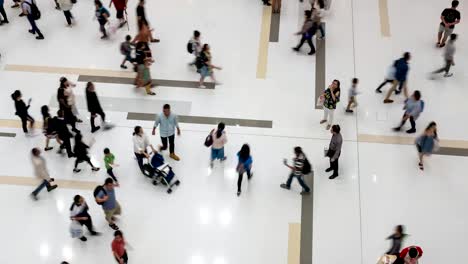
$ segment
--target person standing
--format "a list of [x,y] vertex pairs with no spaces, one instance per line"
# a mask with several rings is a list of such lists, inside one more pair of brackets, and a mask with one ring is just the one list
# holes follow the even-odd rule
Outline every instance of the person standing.
[[125,19],[124,14],[126,11],[128,0],[111,0],[109,7],[110,8],[112,4],[113,3],[116,9],[116,16],[120,23],[119,24],[119,28],[123,27],[127,22],[126,17]]
[[335,79],[324,92],[321,96],[323,99],[323,106],[324,114],[323,118],[320,122],[320,124],[326,123],[327,121],[327,125],[326,129],[329,130],[333,124],[334,118],[334,114],[338,101],[339,103],[340,97],[340,81]]
[[314,36],[317,29],[311,17],[313,13],[309,10],[305,10],[305,20],[303,25],[301,31],[297,32],[296,35],[302,35],[301,39],[299,43],[296,47],[293,48],[294,51],[298,52],[304,43],[307,41],[307,42],[311,49],[308,55],[312,55],[315,54],[315,47],[312,41],[312,37]]
[[88,82],[86,85],[86,98],[88,110],[89,111],[91,115],[90,119],[91,125],[91,132],[93,133],[99,130],[101,126],[96,126],[95,123],[95,118],[96,118],[98,114],[101,118],[103,124],[105,124],[105,115],[104,111],[103,111],[98,98],[94,84],[92,82]]
[[118,230],[114,232],[114,239],[112,242],[111,246],[113,255],[118,264],[127,264],[128,262],[128,256],[125,248],[126,242],[121,231],[119,230]]
[[58,138],[57,133],[57,129],[54,123],[54,119],[50,116],[49,109],[47,105],[43,105],[41,108],[41,112],[43,119],[43,134],[44,134],[46,138],[46,142],[45,146],[44,151],[48,151],[53,149],[54,148],[49,146],[50,139],[56,139],[57,143],[62,144],[61,140]]
[[433,78],[435,74],[445,72],[444,77],[449,77],[453,76],[453,73],[450,73],[450,69],[452,65],[456,65],[454,63],[454,55],[456,50],[455,43],[457,36],[456,34],[451,34],[448,42],[444,52],[445,66],[433,72],[432,71]]
[[251,169],[253,161],[253,160],[250,154],[250,148],[248,144],[244,144],[241,148],[241,150],[237,153],[238,159],[238,164],[236,170],[238,173],[238,177],[237,188],[238,186],[237,196],[240,196],[243,177],[244,173],[246,173],[249,181],[252,178],[253,174],[251,173]]
[[0,25],[7,24],[9,23],[4,7],[4,0],[0,0],[0,14],[2,18],[1,20],[0,18]]
[[74,19],[74,18],[71,12],[72,8],[73,8],[73,4],[72,0],[57,0],[57,2],[60,8],[63,12],[67,22],[68,26],[71,27],[72,25],[72,19]]
[[395,232],[387,238],[387,240],[391,240],[392,242],[391,248],[386,252],[387,255],[391,255],[398,256],[400,252],[402,245],[403,241],[407,236],[408,235],[404,233],[404,227],[403,225],[399,225],[395,227]]
[[[70,218],[72,221],[71,229],[72,231],[72,238],[74,235],[73,229],[74,230],[73,226],[80,226],[85,225],[92,236],[100,235],[95,230],[92,223],[92,219],[88,212],[89,208],[84,198],[79,195],[75,195],[72,204],[70,208]],[[83,235],[82,230],[78,236],[81,241],[87,241],[87,238]],[[82,229],[77,229],[80,230]]]
[[348,104],[346,110],[347,113],[353,113],[352,107],[353,108],[357,106],[357,102],[356,97],[358,93],[357,90],[357,86],[359,82],[360,81],[356,78],[353,78],[351,88],[349,89],[348,96]]
[[115,216],[121,214],[121,207],[117,200],[116,201],[115,187],[118,187],[111,178],[107,178],[103,186],[98,186],[95,190],[95,199],[98,204],[101,205],[105,215],[105,218],[111,228],[118,231],[119,227],[115,223]]
[[171,113],[171,109],[169,104],[165,104],[163,107],[163,113],[156,115],[156,119],[153,126],[152,135],[156,135],[156,129],[159,125],[160,129],[160,135],[162,143],[162,146],[160,146],[160,151],[165,151],[168,147],[168,140],[169,144],[170,157],[178,162],[180,159],[175,153],[175,130],[177,130],[177,135],[180,136],[181,132],[178,123],[178,118],[176,114]]
[[381,88],[388,83],[392,83],[395,81],[396,63],[398,61],[395,61],[388,69],[384,80],[378,87],[376,90],[377,93],[382,93]]
[[119,165],[114,163],[115,159],[115,158],[114,154],[110,152],[109,148],[105,148],[104,151],[104,161],[107,173],[116,183],[117,184],[118,184],[118,180],[115,176],[113,172],[113,168],[118,166]]
[[82,141],[82,137],[81,133],[77,133],[75,136],[75,140],[74,153],[76,158],[75,163],[75,165],[73,171],[75,173],[77,173],[81,171],[81,169],[78,169],[78,164],[84,161],[85,161],[92,167],[92,171],[99,171],[100,168],[94,166],[91,161],[87,150],[90,147]]
[[419,168],[424,171],[424,167],[423,158],[430,155],[435,151],[437,150],[439,140],[437,132],[437,125],[435,122],[431,122],[427,127],[422,135],[417,138],[416,141],[416,146],[418,151],[419,161]]
[[416,90],[411,97],[405,101],[405,105],[403,109],[405,110],[403,117],[399,126],[394,128],[393,130],[396,131],[400,131],[401,129],[408,119],[410,120],[411,128],[405,132],[409,134],[417,132],[416,131],[416,124],[415,122],[416,120],[424,109],[424,101],[421,100],[421,95],[420,91]]
[[33,130],[35,120],[29,115],[28,110],[30,106],[31,99],[28,100],[28,105],[26,105],[22,99],[22,94],[19,90],[15,90],[15,91],[11,96],[15,103],[15,110],[16,110],[15,114],[21,119],[23,132],[27,135],[31,135],[30,134],[27,127],[27,123],[29,120],[30,124],[30,129]]
[[204,44],[202,50],[196,60],[197,72],[201,74],[200,75],[199,88],[207,88],[204,84],[204,79],[209,76],[213,81],[213,82],[217,83],[214,73],[214,69],[221,70],[222,70],[222,68],[218,66],[213,65],[212,62],[212,58],[211,54],[210,47],[208,44]]
[[[394,101],[390,99],[391,96],[392,94],[394,90],[396,94],[398,94],[403,90],[405,97],[408,98],[407,81],[407,77],[409,69],[408,63],[411,58],[411,54],[409,52],[405,52],[403,56],[403,57],[396,61],[394,65],[395,67],[395,79],[383,102],[386,103],[393,103]],[[397,91],[396,89],[397,85],[399,85],[399,89]]]
[[54,125],[57,132],[57,137],[61,140],[62,144],[60,146],[58,153],[61,154],[63,149],[66,149],[67,154],[69,158],[73,157],[74,153],[72,152],[70,138],[71,140],[72,135],[67,126],[67,124],[64,118],[64,111],[62,110],[58,110],[57,115],[53,120]]
[[225,130],[225,124],[221,122],[222,123],[219,123],[216,130],[212,130],[211,135],[212,140],[213,142],[211,148],[211,157],[210,166],[213,167],[214,163],[215,160],[218,159],[222,162],[227,159],[224,153],[224,146],[227,142],[227,138]]
[[157,153],[152,144],[151,145],[148,138],[146,135],[143,130],[141,126],[137,126],[134,128],[133,137],[133,143],[134,153],[137,159],[138,164],[141,171],[144,172],[143,161],[144,158],[150,158],[149,153],[148,155],[147,149],[149,146],[152,150],[152,152]]
[[451,8],[447,8],[443,10],[440,17],[441,21],[441,22],[439,26],[437,46],[441,48],[444,47],[447,39],[453,32],[456,24],[460,23],[460,19],[461,19],[460,13],[457,9],[458,5],[459,5],[459,1],[455,0],[453,2],[452,0]]
[[107,39],[108,37],[107,32],[105,26],[108,23],[110,15],[109,11],[105,8],[100,0],[95,0],[95,15],[98,21],[100,26],[100,30],[102,34],[101,39]]
[[282,183],[279,187],[289,190],[293,179],[296,178],[303,189],[301,195],[310,193],[310,189],[304,181],[304,175],[311,173],[311,166],[304,153],[303,152],[301,147],[294,147],[294,153],[295,155],[293,159],[293,165],[288,164],[286,158],[284,161],[284,165],[290,169],[291,169],[291,172],[286,183]]
[[48,192],[52,191],[58,187],[57,185],[51,185],[51,183],[55,180],[49,176],[49,173],[47,168],[45,159],[41,156],[41,151],[37,148],[33,148],[31,152],[32,156],[31,155],[32,163],[34,168],[34,172],[36,177],[41,180],[41,182],[39,186],[31,193],[31,198],[35,200],[39,200],[37,196],[41,190],[45,187],[46,187]]
[[145,0],[139,0],[139,3],[136,10],[137,15],[138,29],[140,31],[144,30],[149,32],[149,38],[152,43],[159,42],[161,41],[159,39],[155,39],[152,35],[149,23],[146,17],[145,6]]
[[37,33],[37,35],[36,39],[41,40],[45,38],[39,29],[36,24],[36,19],[37,21],[40,17],[40,12],[36,4],[35,0],[22,0],[22,5],[23,14],[25,14],[31,26],[31,28],[29,32],[34,35]]
[[342,143],[343,141],[342,136],[340,133],[341,129],[339,125],[333,125],[331,128],[332,137],[329,146],[326,157],[329,157],[330,161],[330,167],[325,170],[327,172],[333,171],[333,174],[328,178],[330,179],[334,179],[340,175],[338,174],[339,166],[338,161],[341,154]]

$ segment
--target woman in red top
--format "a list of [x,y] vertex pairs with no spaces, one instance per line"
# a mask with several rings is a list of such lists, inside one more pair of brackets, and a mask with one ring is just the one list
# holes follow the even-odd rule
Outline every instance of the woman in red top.
[[116,15],[117,19],[120,21],[119,28],[123,27],[127,22],[125,18],[124,17],[124,13],[126,9],[128,0],[112,0],[110,3],[109,8],[112,4],[113,3],[115,7],[117,12]]
[[114,232],[114,239],[112,242],[111,246],[113,254],[118,264],[127,264],[128,262],[128,258],[127,253],[125,247],[125,241],[123,237],[123,235],[121,231],[118,230]]

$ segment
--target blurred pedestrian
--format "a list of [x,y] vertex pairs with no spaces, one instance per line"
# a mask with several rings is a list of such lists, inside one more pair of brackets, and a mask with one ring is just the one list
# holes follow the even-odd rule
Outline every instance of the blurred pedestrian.
[[238,162],[236,170],[238,173],[238,180],[237,185],[238,189],[237,192],[237,196],[241,196],[241,189],[243,178],[244,173],[246,173],[249,181],[251,179],[253,175],[251,171],[253,160],[250,154],[250,148],[248,144],[244,144],[241,148],[239,152],[237,154],[238,158]]
[[316,25],[312,19],[312,13],[309,9],[304,12],[305,18],[302,28],[299,32],[296,33],[296,35],[300,35],[302,36],[300,41],[298,45],[297,46],[293,48],[293,50],[298,52],[302,46],[306,41],[310,47],[310,51],[307,55],[312,55],[316,53],[315,47],[312,41],[312,38],[315,34],[317,29]]
[[62,143],[58,152],[60,155],[62,152],[65,148],[69,159],[75,155],[72,151],[71,144],[70,140],[73,135],[72,135],[67,126],[67,124],[64,118],[64,111],[62,110],[58,110],[57,115],[57,116],[53,118],[53,123],[57,132],[57,135],[59,139],[60,139]]
[[74,4],[73,4],[72,0],[57,0],[57,2],[60,8],[63,12],[67,22],[68,26],[70,26],[71,28],[72,23],[72,19],[74,19],[73,15],[71,12],[72,9]]
[[44,150],[47,151],[51,150],[54,148],[49,146],[50,139],[56,139],[57,143],[59,143],[59,145],[62,145],[62,141],[59,138],[57,134],[57,128],[54,122],[54,120],[51,116],[49,112],[49,109],[47,105],[43,105],[41,108],[41,112],[43,119],[43,134],[44,134],[46,138],[46,142]]
[[395,263],[393,264],[419,264],[418,260],[422,257],[423,253],[421,247],[417,246],[411,246],[406,248],[401,251],[399,257]]
[[395,232],[387,238],[387,240],[391,240],[392,242],[391,248],[385,253],[388,255],[393,255],[398,256],[400,252],[402,245],[403,241],[407,236],[408,235],[404,233],[404,227],[403,225],[399,225],[395,227]]
[[395,80],[396,64],[397,60],[392,63],[392,64],[387,70],[387,72],[383,82],[380,84],[376,90],[377,93],[382,93],[381,88],[388,83],[393,83]]
[[37,33],[37,35],[36,39],[41,40],[45,38],[39,29],[36,24],[36,20],[40,20],[41,14],[35,1],[36,0],[22,0],[21,3],[22,10],[22,14],[26,15],[27,18],[31,26],[31,28],[28,32],[34,35]]
[[100,30],[102,34],[101,39],[107,39],[108,37],[108,35],[105,26],[109,21],[110,14],[109,11],[105,8],[100,0],[96,0],[94,1],[95,5],[95,15],[98,21],[100,26]]
[[49,173],[47,168],[45,159],[41,156],[41,151],[37,148],[33,148],[31,152],[31,158],[36,178],[40,179],[41,181],[40,185],[31,193],[31,198],[34,200],[38,200],[37,196],[42,189],[46,187],[48,192],[52,191],[58,187],[57,185],[52,185],[51,183],[55,180],[49,176]]
[[71,225],[71,229],[72,237],[76,237],[83,241],[87,241],[87,237],[83,234],[81,226],[85,225],[92,236],[100,235],[95,230],[93,226],[92,219],[88,212],[89,208],[84,198],[79,195],[75,195],[72,204],[70,208],[70,218],[72,221]]
[[160,42],[160,40],[159,39],[155,39],[152,35],[152,30],[146,17],[145,6],[145,0],[139,0],[139,3],[136,10],[137,15],[138,29],[140,31],[144,30],[148,31],[149,35],[149,41],[152,42]]
[[105,148],[104,151],[104,161],[107,173],[116,183],[117,184],[118,184],[118,180],[116,177],[113,172],[113,168],[118,166],[119,165],[114,163],[115,159],[115,158],[114,154],[110,152],[109,148]]
[[[401,58],[395,62],[395,79],[392,86],[388,92],[383,102],[386,103],[393,103],[394,101],[390,99],[391,95],[395,90],[395,94],[398,94],[403,90],[406,99],[407,97],[408,99],[407,78],[407,77],[409,69],[409,60],[411,59],[411,55],[409,52],[405,52],[402,58]],[[398,91],[397,89],[397,85],[399,85]]]
[[120,66],[123,69],[127,69],[127,67],[125,64],[127,61],[131,63],[134,63],[134,60],[132,56],[132,48],[133,44],[131,42],[131,36],[129,35],[127,35],[124,42],[121,43],[120,47],[120,51],[123,56],[124,54],[124,59],[122,62]]
[[102,186],[97,186],[94,191],[94,196],[97,203],[102,206],[105,216],[105,218],[111,228],[116,230],[120,228],[115,224],[116,216],[121,214],[121,207],[116,199],[115,188],[119,185],[113,182],[112,178],[107,178]]
[[0,0],[0,14],[1,18],[0,21],[0,25],[7,24],[9,23],[4,7],[4,0]]
[[438,150],[439,146],[439,140],[437,132],[437,125],[435,122],[431,122],[427,127],[422,135],[417,138],[416,141],[416,146],[418,151],[419,161],[419,168],[424,171],[424,165],[423,160],[425,156],[429,156],[433,153]]
[[204,79],[209,76],[213,81],[213,82],[217,83],[217,81],[214,74],[214,69],[221,70],[222,70],[222,68],[218,66],[213,65],[212,63],[212,59],[210,47],[208,44],[204,44],[202,49],[197,59],[196,60],[197,72],[201,74],[200,75],[199,88],[207,88],[204,84]]
[[295,155],[293,159],[293,164],[291,165],[288,164],[286,158],[284,161],[284,165],[291,169],[291,172],[286,183],[282,183],[279,187],[289,190],[293,179],[296,178],[303,189],[301,195],[310,193],[310,189],[307,185],[304,180],[304,176],[309,174],[311,171],[311,165],[303,152],[301,147],[294,147],[294,153]]
[[[16,110],[15,114],[21,119],[23,132],[27,135],[31,135],[32,131],[34,127],[34,122],[35,122],[34,118],[29,115],[28,110],[30,107],[31,99],[28,100],[28,104],[26,105],[22,99],[22,94],[19,90],[15,90],[15,91],[11,96],[14,101],[15,105],[15,110]],[[28,131],[27,124],[28,120],[29,122],[31,131]]]
[[456,50],[455,42],[457,38],[457,34],[451,34],[450,37],[449,42],[448,40],[447,45],[445,48],[444,54],[445,66],[433,72],[432,73],[432,78],[434,78],[434,75],[440,73],[445,72],[444,77],[449,77],[453,76],[453,73],[450,73],[450,69],[452,65],[455,65],[454,59],[454,55]]
[[123,27],[127,22],[126,18],[125,18],[124,14],[126,11],[128,0],[111,0],[109,7],[110,8],[112,4],[113,3],[116,9],[116,17],[119,21],[119,28]]
[[189,41],[187,45],[187,51],[191,54],[193,54],[195,58],[194,58],[193,62],[189,63],[190,66],[192,66],[196,64],[197,59],[202,51],[201,34],[198,30],[194,30],[192,38]]
[[358,94],[357,87],[359,81],[357,78],[353,78],[351,87],[348,92],[348,104],[346,108],[346,112],[349,113],[353,113],[352,107],[353,108],[357,106],[357,102],[356,98]]
[[425,105],[424,101],[421,100],[421,95],[420,91],[416,90],[411,97],[405,101],[405,105],[403,109],[405,110],[403,117],[399,126],[394,128],[393,130],[396,131],[400,131],[408,119],[410,120],[411,128],[405,132],[409,134],[417,132],[416,131],[416,124],[415,122],[422,112],[423,112]]
[[99,171],[100,168],[94,166],[91,161],[90,156],[89,158],[87,149],[90,147],[82,141],[82,137],[81,133],[77,133],[75,136],[75,140],[74,153],[76,158],[75,163],[75,165],[73,171],[75,173],[77,173],[81,171],[81,169],[78,169],[78,164],[84,161],[86,161],[91,167],[93,172],[94,171]]

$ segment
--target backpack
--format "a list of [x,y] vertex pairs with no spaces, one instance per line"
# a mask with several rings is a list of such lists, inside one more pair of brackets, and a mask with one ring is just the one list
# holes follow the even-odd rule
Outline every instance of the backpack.
[[193,45],[192,41],[190,40],[187,44],[187,52],[191,54],[194,52]]
[[312,170],[311,165],[307,158],[305,158],[304,161],[303,167],[302,169],[302,173],[305,175],[309,174]]
[[424,111],[425,103],[423,100],[420,100],[421,104],[421,112],[423,112]]
[[107,193],[103,186],[101,185],[98,186],[97,185],[93,192],[93,196],[95,197],[95,200],[98,205],[101,205],[105,202],[97,202],[96,198],[98,198],[99,193],[102,192],[105,194],[103,195],[107,195]]
[[29,5],[31,10],[31,12],[30,14],[34,20],[39,20],[41,17],[41,13],[36,4],[34,1],[34,0],[30,3],[28,2],[24,2],[24,3]]

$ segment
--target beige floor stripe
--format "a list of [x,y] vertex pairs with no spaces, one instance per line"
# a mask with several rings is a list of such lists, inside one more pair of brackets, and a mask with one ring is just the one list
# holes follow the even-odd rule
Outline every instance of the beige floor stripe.
[[126,71],[117,71],[100,69],[86,68],[79,68],[57,67],[45,66],[23,65],[19,65],[9,64],[5,66],[5,70],[8,71],[30,72],[39,73],[62,74],[77,75],[100,76],[115,77],[126,77],[131,78],[135,77],[135,73]]
[[260,35],[259,48],[257,68],[256,78],[263,79],[267,78],[266,77],[268,57],[268,49],[270,32],[272,11],[271,6],[264,6],[263,9],[262,22]]
[[300,262],[300,252],[301,224],[299,223],[289,223],[288,247],[288,264],[299,264]]
[[388,4],[388,0],[379,0],[379,8],[380,20],[380,24],[381,32],[382,36],[386,37],[390,37],[390,26],[389,21]]
[[[22,128],[22,125],[21,121],[17,120],[7,119],[0,119],[0,127],[11,128]],[[39,129],[37,128],[42,128],[42,122],[40,122],[36,121],[34,127],[34,128]]]
[[[372,135],[368,134],[358,134],[358,142],[377,143],[387,144],[408,145],[413,145],[415,141],[415,137],[393,136]],[[440,147],[464,149],[468,149],[468,141],[458,140],[448,140],[440,139]]]
[[[94,190],[95,187],[102,183],[86,181],[66,180],[62,180],[56,179],[55,182],[60,188],[72,189],[89,190]],[[7,176],[0,176],[0,185],[13,185],[32,186],[36,186],[41,182],[36,178],[27,177]]]

